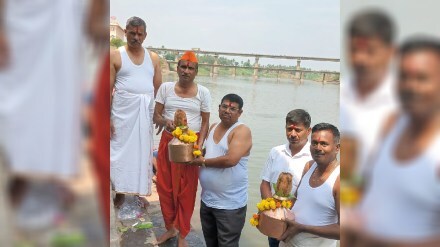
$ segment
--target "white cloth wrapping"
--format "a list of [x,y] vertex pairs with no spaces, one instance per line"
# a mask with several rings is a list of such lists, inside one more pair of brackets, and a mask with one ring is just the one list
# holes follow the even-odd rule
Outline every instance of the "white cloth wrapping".
[[78,173],[78,168],[81,132],[81,117],[80,112],[84,62],[82,58],[83,54],[83,19],[85,7],[83,1],[71,0],[60,1],[46,0],[7,0],[5,8],[5,22],[11,55],[10,66],[7,70],[0,72],[0,145],[5,149],[10,169],[15,173],[30,176],[46,176],[69,177]]
[[110,174],[116,192],[125,193],[130,193],[142,195],[151,195],[152,163],[153,139],[153,123],[152,118],[154,106],[154,102],[153,95],[145,94],[135,94],[122,90],[116,90],[113,96],[112,115],[112,119],[115,131],[110,143],[111,152],[110,159],[112,164]]
[[281,241],[279,246],[282,247],[336,247],[337,243],[337,241],[335,240],[323,238],[313,234],[303,232],[296,235],[284,242]]

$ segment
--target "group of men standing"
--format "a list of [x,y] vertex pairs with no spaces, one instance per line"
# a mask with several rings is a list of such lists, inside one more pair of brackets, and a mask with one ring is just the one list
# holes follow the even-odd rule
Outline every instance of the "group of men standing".
[[[198,183],[199,179],[202,189],[200,215],[203,232],[207,246],[238,246],[241,233],[245,222],[248,196],[248,161],[252,145],[251,129],[239,121],[243,108],[244,101],[239,95],[231,93],[224,96],[219,104],[218,111],[220,122],[209,125],[211,106],[211,96],[208,89],[194,81],[198,71],[198,62],[194,52],[186,52],[179,60],[177,66],[178,82],[162,82],[161,78],[159,57],[141,46],[147,35],[145,22],[136,16],[127,21],[126,30],[127,44],[111,53],[111,82],[112,108],[111,127],[112,131],[111,146],[111,179],[115,190],[118,194],[114,204],[119,207],[123,201],[123,195],[128,193],[138,195],[142,206],[148,205],[143,196],[151,195],[151,190],[153,123],[162,133],[157,156],[157,190],[167,232],[158,238],[158,245],[178,235],[178,246],[188,246],[185,238],[190,230],[190,221],[193,213]],[[328,242],[328,238],[339,239],[338,217],[339,199],[339,163],[336,158],[339,148],[339,132],[334,125],[322,123],[310,128],[311,120],[309,114],[301,109],[290,111],[286,118],[286,134],[289,142],[272,150],[263,172],[261,190],[263,199],[272,196],[270,183],[277,179],[280,172],[290,172],[293,177],[293,190],[300,199],[292,208],[297,217],[296,221],[290,221],[288,229],[282,238],[287,246],[296,246],[295,242],[320,243],[324,246],[333,246],[336,241]],[[186,112],[188,127],[196,132],[198,136],[197,146],[204,147],[204,154],[185,164],[172,163],[168,157],[168,144],[173,138],[171,132],[175,129],[174,114],[178,108]],[[270,246],[278,246],[274,239],[270,239]],[[312,132],[312,142],[307,140]],[[307,180],[301,184],[302,177]],[[297,233],[310,234],[303,236]]]
[[[158,245],[178,235],[178,246],[188,246],[185,238],[190,230],[190,222],[194,208],[199,176],[203,190],[202,197],[203,206],[202,211],[203,229],[208,242],[213,241],[210,246],[225,245],[223,246],[237,245],[246,214],[247,192],[247,162],[252,144],[250,129],[237,121],[243,108],[243,101],[238,95],[230,94],[225,96],[219,108],[220,123],[209,127],[211,96],[207,88],[194,82],[198,69],[198,62],[194,53],[186,52],[180,59],[177,66],[179,81],[162,83],[159,58],[156,54],[143,48],[142,44],[146,37],[146,23],[138,17],[132,17],[127,22],[126,29],[127,45],[111,52],[111,90],[112,100],[111,133],[111,180],[116,193],[115,204],[117,208],[123,203],[125,194],[136,194],[142,206],[146,206],[145,196],[151,194],[153,123],[162,131],[157,160],[157,188],[162,212],[167,232],[158,238]],[[175,164],[168,159],[168,144],[173,138],[171,133],[176,127],[173,121],[174,113],[178,108],[186,112],[189,128],[198,133],[198,146],[207,146],[205,157],[196,159],[188,164]],[[218,176],[225,169],[231,176],[226,176],[230,182],[222,181],[222,186],[213,183],[212,176]],[[217,233],[228,228],[236,234],[225,232],[217,241]],[[224,195],[235,197],[235,201],[223,200]],[[238,211],[242,220],[234,221]],[[212,219],[218,219],[217,226]],[[229,224],[225,229],[221,224]],[[223,218],[226,213],[230,218]]]

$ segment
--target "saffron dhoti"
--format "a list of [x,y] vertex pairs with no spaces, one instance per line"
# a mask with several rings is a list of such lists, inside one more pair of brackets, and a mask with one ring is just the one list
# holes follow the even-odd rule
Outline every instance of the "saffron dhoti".
[[169,161],[168,150],[168,143],[174,138],[171,133],[163,130],[159,146],[157,161],[157,192],[158,190],[160,204],[167,231],[174,226],[179,230],[181,237],[186,237],[190,230],[190,222],[194,209],[198,180],[199,167],[181,164],[177,164]]

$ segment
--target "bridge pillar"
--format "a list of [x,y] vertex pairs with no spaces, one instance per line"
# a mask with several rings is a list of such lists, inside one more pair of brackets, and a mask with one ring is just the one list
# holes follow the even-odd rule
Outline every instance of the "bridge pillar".
[[322,83],[323,81],[323,83],[326,82],[326,73],[323,73]]
[[[211,77],[216,76],[218,76],[218,72],[219,68],[215,66],[212,66],[211,69],[210,77],[211,75]],[[218,65],[218,61],[219,55],[215,54],[217,55],[214,55],[214,60],[215,58],[213,65]]]
[[180,56],[179,52],[175,52],[175,59],[176,65],[175,70],[177,73],[177,69],[178,65],[177,62],[179,61],[180,57]]
[[258,70],[259,66],[258,61],[259,63],[259,57],[255,57],[254,69],[254,73],[253,74],[254,78],[258,78]]
[[[297,61],[296,70],[299,70],[301,69],[300,63],[301,65],[301,61],[299,58]],[[298,79],[300,79],[300,72],[298,71],[295,73],[295,78]]]

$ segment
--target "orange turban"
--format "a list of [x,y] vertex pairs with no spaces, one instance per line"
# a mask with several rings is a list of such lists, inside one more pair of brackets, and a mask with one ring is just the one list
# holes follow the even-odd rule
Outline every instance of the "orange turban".
[[198,61],[196,56],[194,52],[190,51],[186,51],[181,57],[180,60],[184,60],[195,63],[198,63]]

